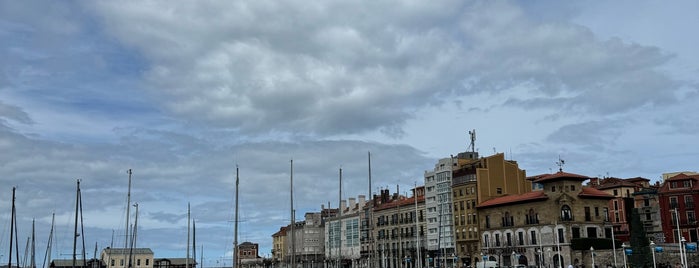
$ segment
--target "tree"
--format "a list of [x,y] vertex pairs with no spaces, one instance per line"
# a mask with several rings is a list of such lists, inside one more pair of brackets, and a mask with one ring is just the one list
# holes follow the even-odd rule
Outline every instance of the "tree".
[[647,238],[645,230],[640,218],[640,214],[639,214],[637,209],[633,209],[631,215],[630,230],[630,240],[632,252],[631,256],[629,256],[630,266],[633,267],[653,267],[652,258],[649,245],[650,245],[649,239]]

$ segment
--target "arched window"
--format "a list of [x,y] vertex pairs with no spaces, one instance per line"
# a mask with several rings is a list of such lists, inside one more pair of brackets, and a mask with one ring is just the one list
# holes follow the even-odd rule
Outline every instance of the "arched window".
[[569,221],[573,220],[572,213],[570,207],[567,205],[563,205],[561,209],[561,220],[565,221]]

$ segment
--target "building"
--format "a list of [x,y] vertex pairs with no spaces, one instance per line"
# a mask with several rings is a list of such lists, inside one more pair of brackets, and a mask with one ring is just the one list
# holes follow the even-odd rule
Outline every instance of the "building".
[[272,235],[273,241],[272,258],[273,262],[283,262],[287,255],[286,247],[287,235],[286,235],[288,227],[280,227],[280,230]]
[[100,254],[100,260],[109,266],[109,268],[153,268],[154,262],[153,264],[154,255],[152,250],[148,248],[112,248],[106,247]]
[[445,260],[443,256],[452,256],[454,253],[454,242],[452,206],[452,170],[458,166],[458,159],[454,157],[439,159],[433,170],[429,171],[425,171],[424,177],[425,185],[425,191],[427,227],[427,247],[429,254],[436,260]]
[[375,234],[378,252],[377,256],[380,261],[376,267],[383,268],[412,268],[416,267],[417,263],[422,263],[421,267],[425,267],[427,256],[427,252],[425,249],[425,205],[424,186],[413,188],[413,196],[409,198],[402,196],[397,193],[391,195],[389,189],[381,190],[380,203],[375,207],[374,214],[376,221]]
[[590,178],[584,176],[560,171],[554,174],[546,174],[528,178],[542,187],[542,189],[521,194],[509,195],[484,201],[477,205],[479,218],[482,259],[498,262],[498,266],[511,266],[519,264],[529,266],[566,267],[570,264],[578,266],[585,263],[585,267],[590,267],[589,256],[580,251],[574,251],[572,245],[579,238],[611,238],[611,229],[605,229],[604,214],[608,202],[613,196],[591,187],[583,187],[582,182]]
[[[679,243],[682,237],[688,242],[695,242],[699,241],[697,220],[696,216],[699,211],[694,200],[699,200],[699,174],[692,175],[688,175],[684,173],[680,173],[665,180],[658,190],[658,195],[661,213],[662,228],[666,243]],[[678,230],[682,235],[678,238]]]
[[[70,268],[74,267],[95,268],[107,268],[106,263],[100,260],[95,259],[91,259],[86,262],[82,259],[76,259],[75,265],[72,259],[53,259],[49,265],[50,268]],[[3,266],[6,267],[8,266]]]
[[628,242],[630,237],[630,224],[632,212],[635,207],[635,199],[634,194],[642,189],[643,185],[647,185],[649,180],[641,178],[624,179],[612,177],[600,179],[591,177],[589,185],[597,189],[605,192],[614,196],[609,202],[608,206],[609,220],[614,229],[614,234],[616,238],[624,242]]
[[637,182],[642,187],[633,194],[635,206],[641,216],[641,220],[647,235],[655,243],[665,243],[665,237],[662,228],[661,212],[660,207],[658,191],[660,185],[657,181],[655,185],[650,185],[649,180],[642,178],[632,178],[632,182]]
[[532,182],[526,179],[526,172],[518,167],[517,162],[505,159],[502,153],[482,158],[477,158],[477,154],[471,153],[465,156],[460,155],[457,167],[453,168],[452,175],[453,220],[456,245],[456,252],[454,256],[457,260],[457,266],[470,266],[476,259],[480,258],[478,216],[476,206],[481,202],[510,194],[520,194],[532,191]]
[[349,206],[347,200],[341,200],[338,215],[326,219],[324,229],[325,242],[324,255],[328,265],[335,265],[340,264],[340,267],[358,267],[360,264],[361,253],[362,249],[360,241],[360,223],[365,211],[364,207],[366,204],[364,195],[358,195],[358,203],[356,198],[348,198]]
[[[307,212],[304,217],[305,221],[297,222],[294,229],[295,235],[295,253],[296,263],[305,267],[321,267],[324,259],[324,245],[325,241],[324,232],[324,218],[322,212]],[[286,250],[291,250],[290,246]],[[325,211],[324,207],[321,211]]]
[[155,258],[153,264],[154,262],[153,267],[156,268],[191,268],[196,266],[196,262],[194,258]]

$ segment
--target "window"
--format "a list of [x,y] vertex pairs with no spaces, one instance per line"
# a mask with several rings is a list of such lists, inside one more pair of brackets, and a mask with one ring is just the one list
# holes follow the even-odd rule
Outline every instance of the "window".
[[563,205],[561,209],[561,220],[566,221],[570,221],[573,219],[571,210],[569,206],[567,205]]
[[618,201],[616,200],[613,201],[614,210],[619,210],[618,203]]
[[691,187],[691,184],[689,180],[685,180],[684,182],[683,180],[683,187],[687,188]]
[[115,261],[113,258],[111,261],[111,266],[115,266]]
[[124,259],[120,259],[120,266],[124,266]]
[[148,266],[149,264],[149,259],[145,259],[145,265]]
[[597,228],[595,227],[588,227],[587,230],[587,237],[590,238],[597,238]]
[[137,264],[135,265],[140,266],[141,264],[141,259],[137,259]]
[[524,245],[524,241],[523,232],[518,232],[518,239],[520,247],[522,245]]
[[646,197],[644,200],[644,207],[646,207],[650,206],[650,199]]
[[496,188],[496,193],[498,194],[502,194],[502,188]]
[[578,227],[573,227],[571,228],[572,232],[572,238],[580,238],[580,228]]
[[688,209],[692,209],[694,208],[693,199],[691,195],[686,195],[684,196],[685,202],[685,208]]
[[584,207],[585,219],[585,221],[591,221],[591,214],[590,207]]
[[564,229],[557,229],[558,233],[558,237],[559,243],[565,243],[564,239],[563,230]]
[[575,191],[575,185],[574,185],[569,186],[571,187],[571,191]]
[[485,248],[489,247],[489,236],[488,234],[484,234],[484,247],[487,247]]
[[595,217],[599,218],[600,214],[599,216],[599,207],[595,207],[594,209],[595,213]]
[[511,236],[512,234],[510,233],[508,233],[506,234],[507,246],[512,246],[512,236]]
[[555,192],[556,191],[556,187],[554,186],[552,186],[551,189],[552,192]]
[[498,247],[500,246],[500,235],[496,233],[495,236],[495,246]]
[[670,207],[671,209],[678,208],[678,202],[677,197],[670,197],[669,199],[670,203]]
[[537,240],[536,231],[534,231],[532,230],[530,235],[531,239],[531,243],[532,245],[536,245],[537,244]]
[[485,217],[485,222],[486,228],[490,228],[490,217],[491,216],[487,215]]
[[618,196],[618,190],[614,189],[613,191],[613,195],[616,196]]

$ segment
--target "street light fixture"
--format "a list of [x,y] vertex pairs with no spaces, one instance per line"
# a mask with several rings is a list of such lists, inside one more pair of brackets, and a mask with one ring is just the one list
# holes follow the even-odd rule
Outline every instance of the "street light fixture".
[[511,265],[513,267],[515,267],[516,253],[514,251],[512,252]]
[[590,249],[591,253],[592,264],[592,268],[595,268],[595,262],[594,253],[594,249],[591,245]]
[[684,248],[684,245],[686,241],[686,239],[682,236],[680,240],[680,254],[681,260],[683,267],[687,267],[686,251]]
[[650,245],[652,253],[653,261],[653,268],[658,268],[656,267],[655,250],[655,243],[652,241],[650,241]]

